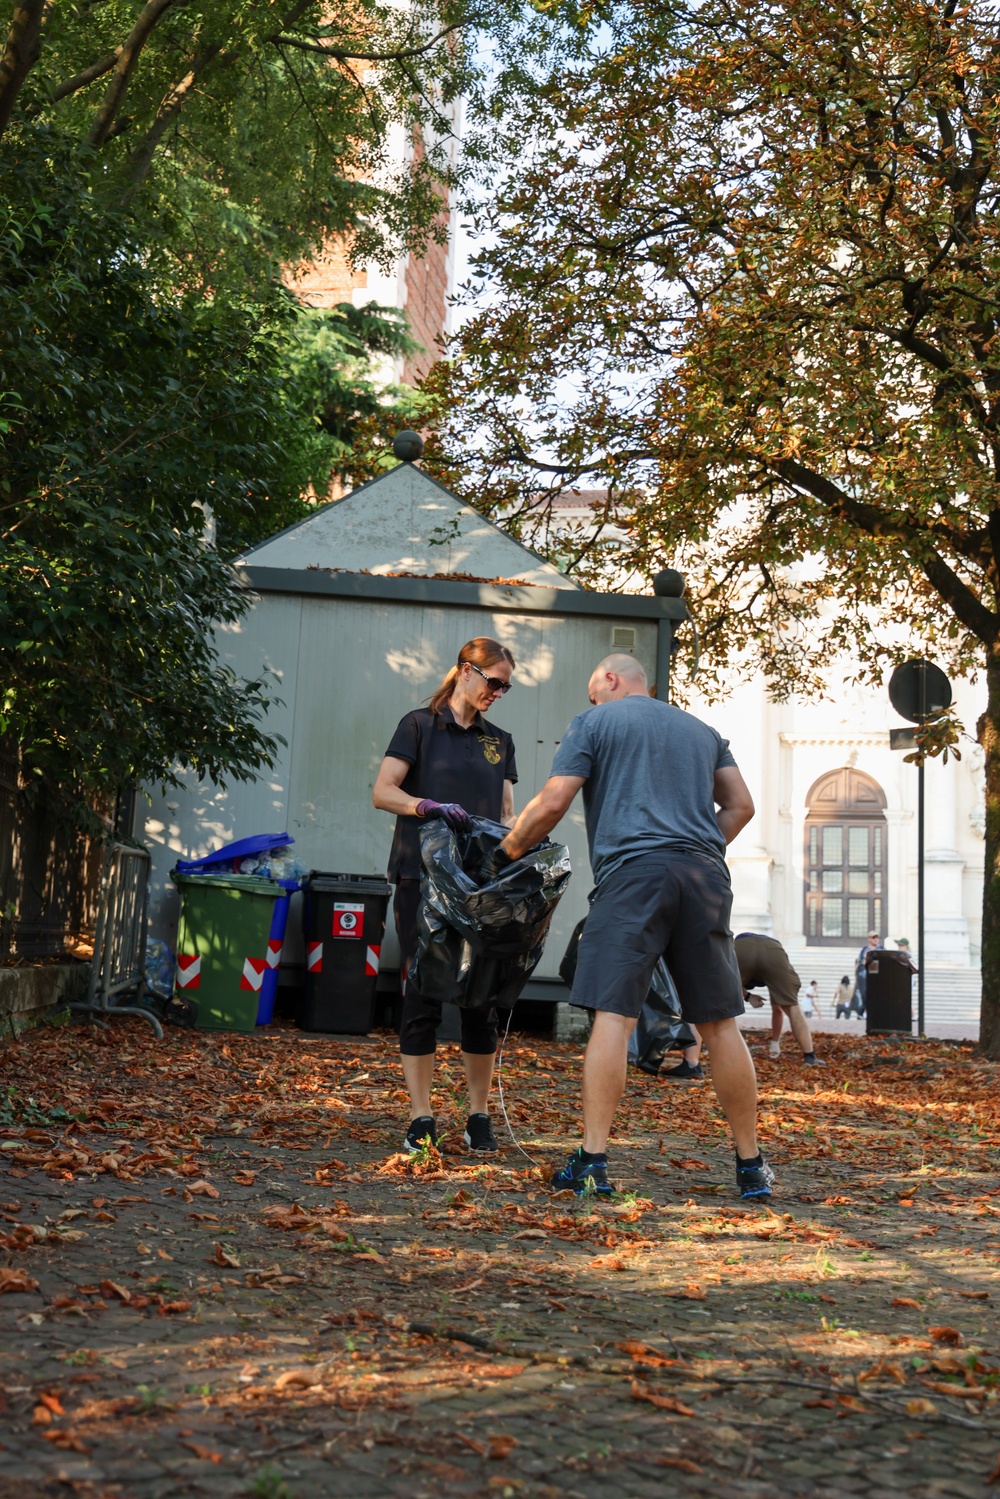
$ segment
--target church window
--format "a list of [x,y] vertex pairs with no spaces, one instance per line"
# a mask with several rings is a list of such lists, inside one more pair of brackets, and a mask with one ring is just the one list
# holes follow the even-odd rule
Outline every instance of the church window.
[[885,932],[886,835],[884,793],[874,780],[849,766],[821,776],[808,793],[805,838],[804,924],[808,946],[861,946],[869,931]]

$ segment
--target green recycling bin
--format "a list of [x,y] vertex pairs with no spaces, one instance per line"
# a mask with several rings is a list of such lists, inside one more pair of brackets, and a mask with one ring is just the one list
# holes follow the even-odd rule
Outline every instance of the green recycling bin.
[[228,874],[182,874],[174,870],[170,877],[182,895],[176,954],[175,995],[195,1002],[198,1028],[254,1032],[262,986],[271,953],[269,939],[275,900],[288,897],[277,882],[251,875]]

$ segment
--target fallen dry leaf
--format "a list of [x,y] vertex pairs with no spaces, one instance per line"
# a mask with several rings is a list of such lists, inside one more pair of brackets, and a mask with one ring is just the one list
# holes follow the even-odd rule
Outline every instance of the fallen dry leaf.
[[188,1184],[186,1190],[192,1197],[197,1196],[206,1196],[212,1199],[218,1199],[220,1195],[219,1191],[214,1185],[203,1179],[200,1179]]
[[206,1262],[229,1268],[240,1268],[240,1260],[235,1254],[225,1248],[220,1242],[214,1244],[214,1253]]
[[913,1398],[906,1402],[907,1413],[912,1416],[932,1416],[937,1414],[937,1408],[931,1400],[923,1398]]
[[519,1445],[518,1440],[507,1434],[489,1435],[488,1440],[488,1458],[492,1460],[501,1460],[507,1457],[514,1448]]
[[928,1335],[936,1342],[954,1346],[960,1346],[962,1342],[961,1333],[956,1329],[949,1326],[937,1326],[928,1329]]
[[696,1414],[692,1409],[674,1398],[657,1394],[651,1391],[637,1381],[633,1381],[631,1387],[631,1395],[633,1399],[650,1404],[657,1408],[678,1414],[687,1417],[692,1417]]
[[181,1444],[193,1453],[199,1460],[211,1462],[217,1464],[222,1462],[222,1454],[195,1441],[182,1439]]
[[38,1289],[38,1281],[29,1275],[26,1271],[9,1267],[0,1267],[0,1294],[7,1292],[30,1292]]
[[85,1455],[91,1450],[77,1434],[65,1429],[47,1430],[42,1434],[45,1439],[62,1449]]

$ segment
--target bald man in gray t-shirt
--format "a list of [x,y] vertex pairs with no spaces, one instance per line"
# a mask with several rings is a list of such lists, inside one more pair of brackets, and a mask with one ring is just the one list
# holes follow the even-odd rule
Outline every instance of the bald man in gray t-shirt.
[[759,1152],[756,1134],[756,1079],[752,1061],[735,1020],[745,1008],[729,923],[732,895],[724,854],[726,846],[754,815],[753,802],[725,739],[694,716],[650,698],[644,670],[632,657],[615,655],[599,663],[587,686],[592,709],[575,717],[560,744],[546,786],[524,810],[496,853],[497,863],[523,855],[554,828],[582,788],[595,889],[580,944],[571,1002],[595,1013],[583,1074],[584,1141],[551,1183],[557,1188],[608,1195],[613,1191],[607,1175],[607,1138],[626,1079],[628,1041],[644,1002],[655,963],[664,956],[680,996],[683,1018],[698,1027],[710,1055],[714,1088],[734,1135],[740,1196],[769,1197],[774,1175]]

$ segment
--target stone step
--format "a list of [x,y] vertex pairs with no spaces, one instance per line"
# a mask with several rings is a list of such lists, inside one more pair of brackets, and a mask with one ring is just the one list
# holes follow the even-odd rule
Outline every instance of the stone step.
[[[928,963],[925,976],[925,1016],[928,1023],[951,1022],[978,1023],[981,999],[981,974],[979,968],[969,968],[932,961]],[[853,974],[858,949],[827,949],[789,949],[789,958],[804,984],[815,978],[818,982],[821,1009],[825,1015],[832,1010],[832,994],[844,973]],[[914,981],[914,1010],[916,1006],[916,985]]]

